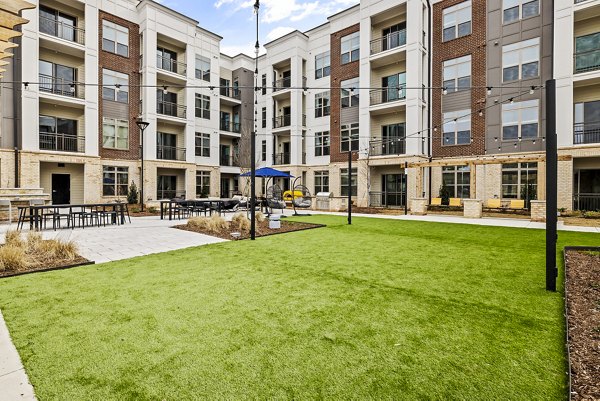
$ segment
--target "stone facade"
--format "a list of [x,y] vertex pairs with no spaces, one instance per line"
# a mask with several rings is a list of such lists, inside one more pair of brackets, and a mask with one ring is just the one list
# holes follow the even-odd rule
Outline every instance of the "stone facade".
[[538,222],[545,222],[546,220],[546,201],[542,200],[532,200],[531,203],[531,221]]
[[478,199],[463,199],[464,213],[464,217],[469,218],[482,218],[482,213],[483,201]]

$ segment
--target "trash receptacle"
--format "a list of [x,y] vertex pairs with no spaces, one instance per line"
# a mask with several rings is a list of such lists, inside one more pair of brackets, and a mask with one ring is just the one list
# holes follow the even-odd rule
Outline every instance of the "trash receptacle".
[[280,215],[278,214],[273,214],[269,216],[269,228],[272,229],[280,229],[281,227]]

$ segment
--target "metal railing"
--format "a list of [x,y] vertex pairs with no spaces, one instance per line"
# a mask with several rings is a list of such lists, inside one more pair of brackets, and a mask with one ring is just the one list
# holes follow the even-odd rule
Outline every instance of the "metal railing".
[[45,17],[41,15],[39,17],[39,32],[47,34],[62,39],[84,45],[85,43],[85,30],[55,19]]
[[282,115],[273,118],[273,127],[274,129],[278,128],[287,127],[291,125],[291,116],[292,115],[288,114],[286,115]]
[[395,88],[381,88],[383,89],[370,90],[370,105],[375,105],[387,103],[405,99],[406,95],[405,89]]
[[172,72],[179,75],[185,76],[187,71],[187,65],[171,58],[157,55],[157,68],[165,71]]
[[369,141],[369,156],[395,155],[400,155],[406,153],[406,143],[404,138],[399,137],[393,139],[379,140]]
[[403,192],[369,192],[369,203],[370,207],[404,207],[406,199],[406,194]]
[[42,150],[61,151],[66,152],[78,152],[82,153],[85,152],[85,137],[81,136],[59,133],[53,133],[39,132],[39,149]]
[[186,195],[186,191],[184,190],[176,190],[162,189],[158,189],[157,192],[157,199],[175,199],[173,198],[185,199]]
[[40,91],[73,98],[84,99],[85,97],[84,85],[81,83],[43,74],[39,74],[39,89]]
[[227,87],[223,87],[221,88],[220,89],[220,95],[231,98],[239,100],[241,99],[241,91],[239,88]]
[[182,147],[177,147],[162,145],[157,145],[157,159],[166,160],[171,160],[186,161],[186,148]]
[[[274,81],[273,84],[273,92],[274,92],[286,89],[291,87],[291,77],[287,77]],[[303,76],[302,79],[302,87],[306,87],[307,79],[307,78]]]
[[220,123],[220,130],[235,133],[240,133],[241,131],[241,123],[231,122],[221,120]]
[[600,143],[600,121],[594,122],[580,123],[574,124],[574,145],[581,144]]
[[401,46],[406,45],[406,29],[404,29],[399,31],[391,33],[380,38],[375,39],[370,41],[370,50],[372,55],[385,51],[396,48]]
[[580,73],[598,70],[600,70],[600,49],[599,49],[589,51],[577,53],[574,56],[574,73]]
[[573,207],[575,210],[588,211],[600,211],[600,194],[586,193],[580,193],[574,195],[573,202]]
[[290,153],[277,153],[275,154],[274,155],[273,164],[276,165],[285,165],[290,164]]
[[175,117],[182,118],[186,118],[186,106],[164,101],[157,101],[157,113],[160,114]]
[[220,166],[229,166],[238,167],[240,166],[239,159],[240,158],[235,155],[220,155]]

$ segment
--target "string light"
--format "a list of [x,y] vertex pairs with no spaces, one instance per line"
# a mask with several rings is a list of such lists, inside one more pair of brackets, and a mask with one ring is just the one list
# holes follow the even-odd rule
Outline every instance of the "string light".
[[447,95],[448,91],[446,87],[443,87],[443,92],[442,90],[443,95]]
[[490,96],[491,96],[492,92],[492,87],[486,87],[487,91],[487,95]]
[[164,95],[168,94],[168,89],[167,91],[168,87],[167,86],[163,86],[163,94],[166,94]]

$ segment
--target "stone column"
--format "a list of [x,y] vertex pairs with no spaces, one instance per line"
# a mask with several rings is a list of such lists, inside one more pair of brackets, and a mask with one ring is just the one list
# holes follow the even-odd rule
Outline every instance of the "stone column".
[[478,199],[463,199],[464,211],[464,217],[471,218],[482,218],[482,209],[483,201]]
[[410,207],[412,216],[413,215],[426,215],[427,213],[427,198],[411,198],[411,207]]
[[546,220],[546,201],[544,200],[531,200],[531,221],[536,222],[545,222]]

